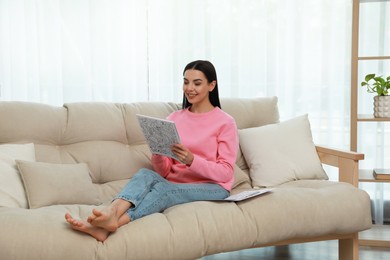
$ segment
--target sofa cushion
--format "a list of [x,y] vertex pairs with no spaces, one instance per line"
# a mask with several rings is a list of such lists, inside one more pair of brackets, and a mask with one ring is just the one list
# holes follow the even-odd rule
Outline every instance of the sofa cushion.
[[67,122],[67,126],[63,134],[62,142],[69,144],[98,140],[108,140],[123,143],[127,142],[125,125],[123,116],[122,105],[117,103],[99,102],[76,102],[63,105],[67,108],[68,115]]
[[[125,225],[110,235],[104,243],[97,241],[91,236],[75,231],[65,224],[64,213],[69,212],[77,219],[86,219],[90,214],[93,206],[85,205],[57,205],[33,210],[0,208],[0,222],[2,226],[0,241],[0,254],[3,259],[38,259],[43,256],[48,259],[198,259],[203,255],[254,247],[296,238],[307,238],[337,234],[347,234],[369,228],[371,224],[371,217],[369,213],[370,199],[367,193],[349,184],[318,180],[303,180],[288,183],[275,187],[271,193],[237,203],[201,201],[182,204],[169,208],[162,213],[155,213]],[[15,249],[24,248],[15,254]]]
[[15,160],[17,159],[29,161],[35,161],[35,151],[33,142],[26,144],[6,144],[0,145],[0,206],[9,207],[27,208],[27,202],[26,195],[24,189],[23,184],[18,171]]
[[327,179],[327,176],[323,168],[313,143],[310,125],[307,114],[276,124],[272,124],[260,127],[239,130],[240,143],[243,154],[249,166],[253,186],[266,187],[278,185],[289,181],[307,179]]
[[40,162],[32,162],[16,160],[24,184],[28,200],[29,208],[36,208],[58,204],[78,204],[95,205],[99,204],[98,195],[97,191],[92,183],[87,164],[83,163],[73,164],[56,164]]
[[279,121],[278,99],[275,95],[271,97],[240,98],[225,98],[221,99],[221,105],[222,109],[234,118],[236,122],[238,129],[262,126],[268,124],[274,123],[278,123]]
[[54,145],[61,143],[63,136],[63,131],[66,127],[68,117],[67,116],[68,111],[63,107],[52,106],[50,105],[33,102],[11,101],[0,101],[0,143],[37,143]]

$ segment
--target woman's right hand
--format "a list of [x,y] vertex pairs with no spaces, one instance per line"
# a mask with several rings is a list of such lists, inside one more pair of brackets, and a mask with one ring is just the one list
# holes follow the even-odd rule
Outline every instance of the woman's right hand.
[[186,166],[190,166],[192,163],[194,159],[194,156],[192,152],[182,144],[174,144],[171,148],[173,153],[179,158],[182,163],[188,165]]

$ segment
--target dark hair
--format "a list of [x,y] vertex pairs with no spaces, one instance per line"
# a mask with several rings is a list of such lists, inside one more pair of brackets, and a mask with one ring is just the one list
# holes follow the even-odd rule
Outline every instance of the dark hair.
[[[199,60],[191,62],[185,67],[185,68],[183,72],[183,76],[186,70],[192,69],[202,71],[205,76],[207,79],[208,83],[211,83],[212,81],[216,81],[216,84],[213,90],[209,93],[209,98],[211,103],[214,107],[218,106],[217,107],[221,108],[219,97],[218,88],[218,82],[215,68],[211,62],[204,60]],[[183,94],[183,99],[182,108],[184,109],[192,105],[187,99],[184,93]]]

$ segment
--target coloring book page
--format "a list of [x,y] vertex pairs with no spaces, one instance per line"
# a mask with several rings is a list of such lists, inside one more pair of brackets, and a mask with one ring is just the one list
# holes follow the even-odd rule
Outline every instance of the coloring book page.
[[169,120],[153,117],[137,114],[137,116],[139,123],[150,149],[153,154],[158,154],[170,157],[176,160],[180,161],[173,153],[171,150],[171,146],[174,144],[180,143],[180,138],[177,131],[176,126],[174,122]]

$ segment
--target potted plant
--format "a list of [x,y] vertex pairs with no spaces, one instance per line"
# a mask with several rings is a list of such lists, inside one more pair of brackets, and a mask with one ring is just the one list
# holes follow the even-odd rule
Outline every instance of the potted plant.
[[374,96],[374,117],[390,117],[390,97],[389,93],[390,89],[390,75],[386,78],[382,76],[376,76],[376,74],[367,74],[364,81],[361,82],[361,86],[366,87],[367,93],[375,93],[378,95]]

